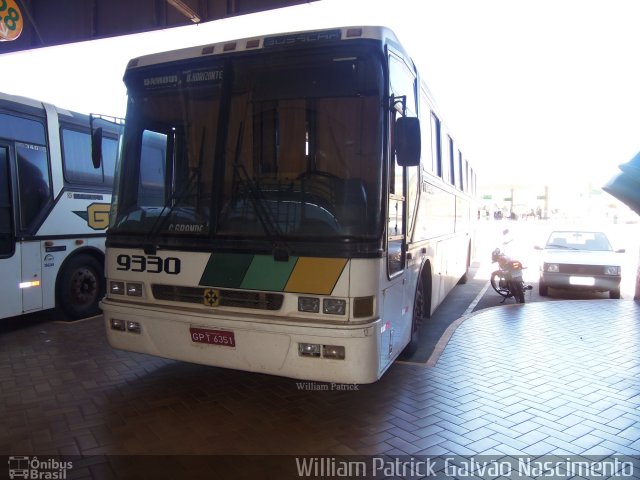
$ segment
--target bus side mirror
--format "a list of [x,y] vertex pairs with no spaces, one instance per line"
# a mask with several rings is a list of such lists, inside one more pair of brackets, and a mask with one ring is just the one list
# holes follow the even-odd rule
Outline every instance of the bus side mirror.
[[102,159],[102,145],[103,131],[101,127],[97,127],[99,128],[92,129],[91,138],[91,150],[92,160],[94,168],[100,168]]
[[417,166],[420,164],[421,146],[421,142],[420,123],[418,118],[414,117],[401,117],[396,120],[395,131],[395,140],[394,138],[396,158],[398,165],[405,167]]

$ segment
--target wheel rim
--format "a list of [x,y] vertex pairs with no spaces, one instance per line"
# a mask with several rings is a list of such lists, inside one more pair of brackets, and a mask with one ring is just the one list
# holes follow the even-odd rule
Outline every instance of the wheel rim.
[[508,297],[511,295],[509,289],[500,287],[500,281],[502,277],[497,273],[493,273],[490,282],[493,289],[500,295],[504,297]]
[[71,282],[71,300],[74,305],[81,306],[86,306],[91,304],[96,300],[98,281],[94,272],[88,268],[80,268],[73,274]]

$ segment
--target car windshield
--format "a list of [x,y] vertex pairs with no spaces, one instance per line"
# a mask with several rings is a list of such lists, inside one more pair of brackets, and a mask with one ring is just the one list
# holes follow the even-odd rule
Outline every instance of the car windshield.
[[179,236],[229,238],[294,238],[302,241],[350,238],[374,239],[382,229],[381,216],[383,78],[380,58],[365,48],[349,47],[311,54],[246,55],[222,60],[206,59],[195,65],[172,65],[132,72],[126,78],[129,100],[119,187],[110,232],[169,238]]
[[612,251],[612,247],[605,234],[601,232],[569,231],[554,231],[550,235],[545,247],[548,249],[563,249],[572,250],[595,251]]

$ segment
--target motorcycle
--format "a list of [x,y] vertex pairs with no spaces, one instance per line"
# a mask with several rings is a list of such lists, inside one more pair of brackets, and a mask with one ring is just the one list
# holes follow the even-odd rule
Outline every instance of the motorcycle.
[[[492,253],[492,263],[498,263],[499,269],[495,271],[491,274],[490,282],[493,289],[504,298],[502,304],[508,298],[514,297],[518,303],[525,303],[525,291],[534,288],[530,285],[524,285],[522,269],[524,268],[521,262],[513,259],[508,256],[497,247]],[[509,232],[505,230],[505,235]]]

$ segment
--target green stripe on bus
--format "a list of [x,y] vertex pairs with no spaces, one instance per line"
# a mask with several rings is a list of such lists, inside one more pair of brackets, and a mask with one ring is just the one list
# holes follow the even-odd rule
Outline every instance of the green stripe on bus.
[[216,287],[239,288],[254,257],[254,254],[237,254],[213,253],[209,259],[199,283],[201,285]]
[[254,290],[259,290],[282,291],[288,280],[296,264],[298,257],[290,257],[287,262],[275,261],[272,255],[256,255],[253,260],[239,288]]

